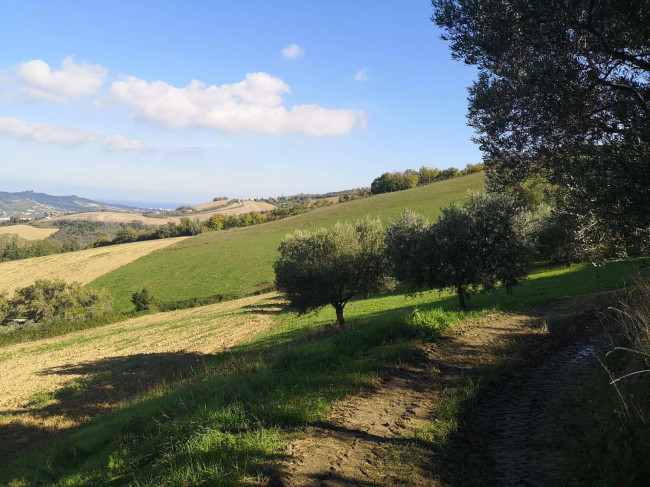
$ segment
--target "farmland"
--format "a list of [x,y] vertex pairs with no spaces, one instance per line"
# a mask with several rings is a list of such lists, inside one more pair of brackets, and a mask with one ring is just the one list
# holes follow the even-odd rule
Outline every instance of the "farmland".
[[182,241],[185,237],[131,243],[115,246],[98,248],[8,262],[0,263],[0,290],[12,293],[15,289],[29,285],[38,279],[62,279],[68,282],[79,282],[86,284],[96,279],[100,276],[112,270],[129,263],[143,256]]
[[[70,220],[75,221],[103,222],[110,223],[131,223],[135,222],[147,225],[162,225],[170,222],[178,224],[183,217],[181,216],[166,216],[162,215],[158,217],[148,216],[135,213],[102,211],[94,211],[92,212],[78,213],[60,216],[52,219],[52,221]],[[238,215],[248,213],[252,211],[258,212],[270,210],[275,207],[267,203],[249,200],[219,209],[215,209],[198,213],[188,213],[187,217],[203,221],[208,220],[212,215],[220,214],[225,216],[232,215]]]
[[36,228],[29,225],[19,224],[20,225],[0,226],[0,235],[15,235],[26,240],[39,240],[47,238],[59,230],[55,228]]
[[479,191],[483,186],[484,175],[480,173],[403,191],[383,194],[315,210],[290,218],[254,226],[204,234],[192,238],[115,270],[93,282],[92,287],[106,287],[116,299],[116,308],[121,311],[131,310],[130,297],[132,293],[143,286],[147,286],[155,296],[167,302],[218,295],[233,297],[248,295],[271,287],[273,282],[272,262],[277,258],[277,248],[284,235],[297,229],[310,229],[333,225],[337,220],[357,220],[368,215],[380,217],[384,222],[397,218],[404,209],[410,209],[433,219],[439,214],[440,208],[464,199],[468,190]]

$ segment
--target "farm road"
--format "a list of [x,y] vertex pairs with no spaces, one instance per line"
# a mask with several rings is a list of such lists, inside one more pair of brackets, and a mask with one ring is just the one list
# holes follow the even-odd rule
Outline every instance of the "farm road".
[[[5,461],[11,456],[45,442],[58,432],[78,425],[157,385],[192,372],[192,368],[206,359],[209,355],[251,338],[269,328],[274,322],[270,310],[280,309],[281,304],[276,294],[270,293],[202,307],[143,316],[126,321],[43,340],[0,348],[0,460]],[[264,310],[251,305],[264,302]]]
[[[588,296],[561,302],[534,313],[513,315],[495,314],[463,322],[438,343],[416,349],[408,363],[397,368],[367,393],[349,398],[336,405],[322,422],[307,429],[303,437],[291,443],[287,449],[289,456],[283,467],[283,472],[271,485],[292,486],[378,486],[390,484],[394,479],[387,476],[381,465],[390,454],[391,447],[404,442],[412,430],[435,421],[431,414],[436,404],[445,398],[447,392],[457,390],[470,379],[479,376],[494,359],[508,360],[507,349],[522,343],[548,342],[549,331],[545,321],[595,307],[601,297]],[[525,473],[525,468],[530,465],[521,456],[536,451],[527,428],[537,431],[536,415],[550,402],[556,401],[554,387],[562,381],[562,368],[580,355],[577,351],[590,350],[583,345],[554,353],[552,363],[541,368],[521,383],[512,383],[506,394],[508,403],[501,405],[499,390],[481,406],[483,413],[479,423],[473,422],[476,429],[484,429],[477,444],[477,452],[469,451],[469,461],[480,453],[480,442],[489,443],[489,451],[495,461],[496,472],[487,473],[491,477],[479,480],[478,486],[495,480],[497,485],[538,485],[525,482],[540,471],[535,469],[531,475]],[[567,392],[580,385],[584,376],[581,371],[588,360],[576,360]],[[538,401],[533,409],[517,404],[518,388],[524,383],[528,384],[522,393],[531,396],[526,404]],[[502,457],[498,449],[504,446],[512,456],[510,463],[498,463]],[[431,485],[431,478],[413,478],[409,481],[418,485]],[[558,465],[558,458],[546,455],[543,460],[551,465]],[[429,472],[435,477],[444,477],[444,472]],[[543,386],[539,395],[535,393],[538,383]],[[490,441],[493,428],[499,433]],[[490,464],[490,459],[480,458],[483,463]],[[559,374],[549,381],[548,374]],[[551,408],[546,416],[556,413]]]

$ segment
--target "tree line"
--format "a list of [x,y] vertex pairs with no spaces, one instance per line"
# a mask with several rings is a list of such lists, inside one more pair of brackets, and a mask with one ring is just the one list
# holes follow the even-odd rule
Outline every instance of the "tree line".
[[344,308],[351,299],[384,291],[393,282],[400,282],[413,292],[426,289],[451,289],[458,295],[460,308],[465,309],[471,293],[480,290],[488,293],[499,283],[509,291],[526,277],[535,259],[535,243],[521,222],[522,210],[513,198],[507,195],[472,194],[466,203],[445,208],[436,223],[430,223],[422,217],[407,211],[385,230],[379,219],[365,219],[354,224],[338,222],[332,229],[321,229],[314,232],[298,231],[285,237],[279,248],[280,257],[274,264],[276,287],[287,295],[294,307],[301,313],[328,305],[334,306],[339,327],[344,324]]
[[437,168],[422,166],[419,170],[409,169],[402,172],[387,172],[374,179],[371,184],[370,191],[372,195],[404,190],[432,183],[479,172],[485,168],[482,164],[468,164],[464,169],[460,170],[454,167],[441,170]]

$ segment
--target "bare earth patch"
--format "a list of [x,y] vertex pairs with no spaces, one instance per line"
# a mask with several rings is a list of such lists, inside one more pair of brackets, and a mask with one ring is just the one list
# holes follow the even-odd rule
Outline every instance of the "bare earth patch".
[[15,235],[26,240],[41,240],[46,238],[57,232],[58,228],[38,228],[27,225],[18,224],[20,225],[0,226],[0,235]]
[[[144,316],[118,323],[35,342],[2,347],[0,353],[0,463],[17,454],[45,443],[57,433],[78,425],[147,391],[153,387],[187,374],[212,354],[249,339],[269,329],[274,321],[268,311],[279,311],[281,303],[273,293],[203,307]],[[264,313],[242,307],[266,300]]]
[[[372,486],[391,485],[395,479],[383,466],[393,447],[407,440],[414,429],[432,423],[431,411],[445,396],[446,391],[453,390],[464,384],[487,365],[497,360],[507,360],[503,352],[516,344],[542,338],[549,333],[545,321],[595,307],[600,297],[588,296],[561,302],[529,314],[508,315],[499,313],[463,322],[437,343],[415,348],[409,363],[403,364],[379,382],[374,389],[343,401],[333,407],[322,422],[307,429],[303,437],[290,444],[287,449],[289,457],[282,468],[283,474],[272,481],[272,485],[295,486]],[[407,485],[431,485],[432,480],[429,475],[418,477],[418,472],[410,472]],[[497,408],[494,414],[507,425],[507,411]],[[517,469],[511,464],[505,466],[505,476]],[[516,430],[524,443],[528,440],[525,431]],[[563,353],[562,357],[570,361],[571,353]],[[535,390],[535,384],[529,384],[527,390]],[[562,360],[557,360],[556,369],[562,366]],[[518,393],[513,387],[512,398]],[[505,435],[502,442],[507,442],[509,437]],[[495,396],[495,405],[500,400]],[[536,485],[526,483],[516,485]]]
[[111,271],[129,263],[143,256],[176,243],[188,237],[174,238],[137,242],[40,257],[0,263],[0,291],[6,291],[11,294],[18,288],[30,285],[37,279],[62,279],[68,282],[79,282],[86,284]]

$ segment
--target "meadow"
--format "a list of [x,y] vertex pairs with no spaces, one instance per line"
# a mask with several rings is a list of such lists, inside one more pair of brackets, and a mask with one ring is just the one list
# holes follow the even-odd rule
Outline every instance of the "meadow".
[[289,218],[259,225],[203,234],[142,258],[100,277],[89,285],[93,288],[107,288],[115,298],[117,312],[124,312],[133,309],[130,299],[132,293],[146,287],[158,298],[167,303],[195,298],[208,298],[216,296],[229,299],[267,291],[272,288],[274,279],[272,265],[278,256],[277,249],[284,236],[298,229],[306,230],[332,226],[338,220],[354,221],[368,215],[381,218],[385,222],[396,219],[405,208],[418,212],[432,219],[438,216],[441,207],[447,206],[452,202],[460,202],[469,191],[479,191],[483,189],[484,173],[476,174],[447,180],[408,190],[378,195],[318,209]]

